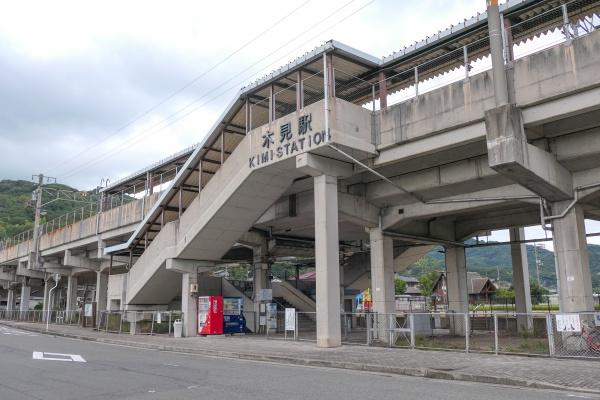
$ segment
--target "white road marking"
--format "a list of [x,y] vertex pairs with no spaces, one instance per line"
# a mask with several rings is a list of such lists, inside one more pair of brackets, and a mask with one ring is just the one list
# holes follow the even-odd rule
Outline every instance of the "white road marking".
[[26,336],[33,337],[38,336],[34,333],[28,332],[10,328],[6,327],[0,327],[0,334],[6,335],[9,336]]
[[85,363],[87,361],[79,355],[69,354],[58,353],[42,352],[34,351],[32,358],[38,360],[66,361],[69,362],[81,362]]

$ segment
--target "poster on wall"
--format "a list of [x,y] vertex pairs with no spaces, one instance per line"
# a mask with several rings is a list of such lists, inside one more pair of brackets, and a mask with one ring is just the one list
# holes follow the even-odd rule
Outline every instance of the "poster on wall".
[[91,317],[93,316],[93,312],[92,303],[86,303],[84,307],[84,316],[87,317]]
[[595,313],[594,317],[595,325],[595,326],[600,327],[600,313]]
[[581,327],[580,318],[578,314],[556,314],[556,326],[557,332],[581,332]]

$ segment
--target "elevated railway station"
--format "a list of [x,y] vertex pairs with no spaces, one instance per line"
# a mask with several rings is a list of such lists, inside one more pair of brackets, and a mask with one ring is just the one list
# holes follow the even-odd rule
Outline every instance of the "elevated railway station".
[[[514,284],[518,312],[531,312],[523,227],[541,225],[553,236],[561,311],[570,313],[593,310],[592,290],[584,218],[600,220],[600,34],[597,30],[600,1],[511,0],[500,6],[491,1],[487,11],[380,59],[335,41],[328,42],[240,90],[201,143],[101,189],[102,201],[95,214],[55,229],[41,229],[38,249],[30,237],[4,243],[0,249],[1,279],[13,303],[17,294],[51,279],[56,272],[66,277],[66,309],[74,307],[78,284],[92,284],[98,310],[180,309],[185,315],[185,336],[197,334],[197,294],[216,290],[210,273],[226,264],[245,263],[253,265],[253,289],[249,294],[223,279],[218,294],[243,296],[246,311],[259,313],[261,289],[270,288],[298,310],[315,312],[317,346],[332,347],[341,345],[340,314],[352,298],[347,291],[371,288],[374,313],[394,313],[394,276],[436,246],[444,246],[449,311],[468,313],[466,240],[491,230],[510,229]],[[313,260],[315,267],[315,294],[308,294],[282,280],[272,280],[270,269],[274,261],[297,257]],[[459,336],[467,328],[459,322],[450,328]],[[32,254],[43,263],[31,265]]]

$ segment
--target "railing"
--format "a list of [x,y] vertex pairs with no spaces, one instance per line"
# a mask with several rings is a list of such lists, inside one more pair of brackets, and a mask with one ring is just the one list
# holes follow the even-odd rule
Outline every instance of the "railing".
[[[342,313],[340,322],[342,343],[420,349],[444,350],[498,354],[517,354],[560,357],[589,358],[600,359],[600,313],[596,312],[564,313],[554,314],[532,313],[528,314],[514,313],[507,314],[498,312],[483,316],[471,313],[431,312],[395,313],[387,314],[366,312],[362,313]],[[316,341],[316,326],[313,313],[295,312],[294,330],[285,329],[286,317],[285,312],[268,313],[266,334],[268,339],[299,340]]]
[[97,330],[102,332],[123,334],[140,335],[154,335],[165,334],[173,337],[174,333],[173,325],[176,320],[181,320],[184,324],[184,314],[180,311],[100,311]]
[[288,86],[273,92],[265,92],[262,99],[251,104],[250,109],[250,130],[254,129],[296,111],[297,107],[299,109],[324,99],[323,76],[322,70],[310,75],[301,77],[299,81]]
[[[95,201],[61,215],[51,220],[45,221],[40,224],[39,235],[47,234],[96,215],[122,206],[131,202],[140,200],[145,196],[150,196],[150,191],[147,183],[142,186],[136,184],[117,193],[105,195],[101,197],[102,201]],[[27,242],[33,239],[33,229],[29,229],[25,231],[0,241],[0,250],[12,246]],[[169,182],[174,178],[178,171],[177,167],[153,177],[153,188],[152,193],[160,193]]]
[[[385,105],[389,106],[415,98],[420,95],[491,69],[492,65],[489,50],[489,35],[463,46],[404,69],[394,68],[393,73],[382,76],[373,74],[357,76],[337,68],[334,71],[336,78],[335,97],[354,102],[358,99],[364,100],[364,107],[374,112],[383,108],[379,88],[385,85],[390,93],[385,96]],[[600,19],[597,15],[591,18],[579,19],[578,15],[581,10],[577,8],[578,0],[573,0],[564,5],[560,5],[515,25],[504,27],[502,33],[504,62],[508,68],[514,61],[557,44],[574,40],[588,34],[597,29],[600,23]],[[538,35],[526,41],[520,41],[520,33],[532,26],[545,26],[548,19],[556,19],[564,14],[564,25],[559,29],[548,30],[545,35]],[[517,45],[511,41],[515,37]]]
[[[101,311],[98,316],[98,324],[96,329],[101,332],[112,333],[125,333],[135,335],[154,335],[165,334],[172,337],[174,333],[173,325],[176,320],[184,321],[184,314],[180,311]],[[25,311],[15,310],[0,310],[0,320],[39,323],[47,323],[57,325],[82,325],[83,314],[82,310],[29,310]]]
[[28,310],[24,311],[18,310],[0,310],[0,320],[7,320],[24,322],[43,323],[47,321],[51,324],[64,325],[80,325],[82,314],[81,310]]

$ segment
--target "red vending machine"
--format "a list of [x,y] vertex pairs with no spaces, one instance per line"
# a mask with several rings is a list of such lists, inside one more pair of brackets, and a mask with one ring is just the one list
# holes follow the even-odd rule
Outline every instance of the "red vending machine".
[[214,335],[223,334],[223,296],[202,296],[198,298],[198,334],[203,335]]

